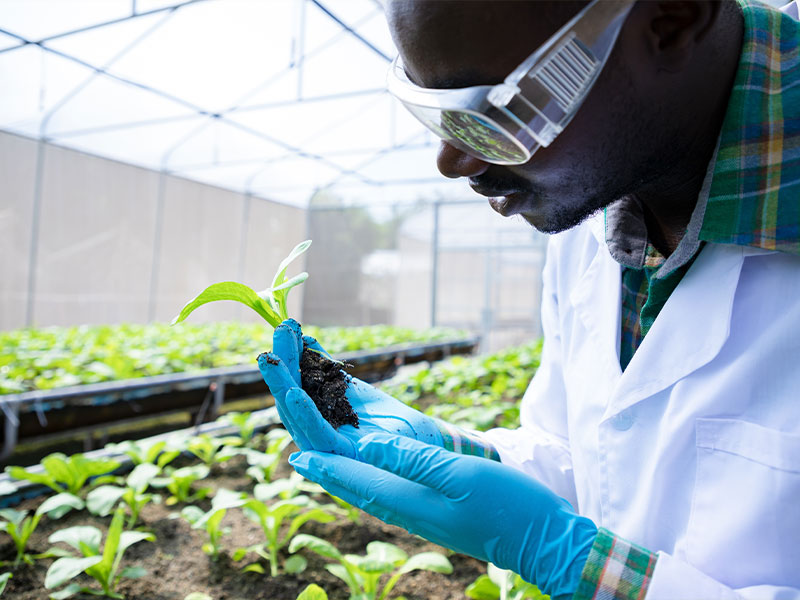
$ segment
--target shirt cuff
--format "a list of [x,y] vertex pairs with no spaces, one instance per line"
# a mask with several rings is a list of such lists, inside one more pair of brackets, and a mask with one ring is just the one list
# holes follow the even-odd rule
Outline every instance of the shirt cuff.
[[640,600],[644,598],[651,580],[657,559],[657,555],[600,527],[581,575],[581,580],[572,600]]
[[487,458],[500,462],[500,455],[493,445],[478,432],[465,430],[441,420],[433,419],[441,434],[443,439],[443,447],[448,450],[465,455],[469,455]]

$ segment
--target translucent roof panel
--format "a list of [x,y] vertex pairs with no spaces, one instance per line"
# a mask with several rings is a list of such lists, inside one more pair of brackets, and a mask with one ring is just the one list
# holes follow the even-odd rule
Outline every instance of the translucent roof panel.
[[318,189],[337,189],[345,202],[441,195],[464,194],[464,188],[442,178],[435,170],[435,139],[385,92],[385,74],[395,53],[379,0],[134,0],[3,0],[0,4],[0,76],[5,94],[0,95],[0,128],[57,144],[275,200],[304,205]]

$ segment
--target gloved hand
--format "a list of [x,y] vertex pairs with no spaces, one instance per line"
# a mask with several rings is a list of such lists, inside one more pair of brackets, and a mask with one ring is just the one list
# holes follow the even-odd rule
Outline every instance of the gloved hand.
[[304,450],[312,449],[335,453],[352,458],[357,457],[355,443],[362,436],[370,432],[390,432],[437,446],[443,447],[443,436],[435,421],[429,417],[356,378],[351,378],[345,395],[359,418],[359,428],[344,424],[337,431],[323,418],[310,398],[301,390],[300,357],[305,343],[309,347],[329,356],[313,337],[303,336],[299,324],[292,319],[288,319],[275,329],[273,340],[273,352],[259,356],[258,364],[264,378],[275,398],[280,418],[298,446]]
[[592,521],[574,513],[568,502],[522,472],[497,462],[458,454],[401,436],[382,433],[371,433],[353,441],[358,460],[316,451],[305,451],[293,454],[289,461],[299,473],[322,486],[331,493],[389,523],[397,525],[441,545],[516,572],[555,599],[571,598],[579,584],[581,573],[597,533],[597,528]]

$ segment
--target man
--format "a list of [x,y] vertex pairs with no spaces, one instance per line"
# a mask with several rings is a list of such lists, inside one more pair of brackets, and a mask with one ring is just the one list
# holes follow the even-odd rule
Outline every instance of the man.
[[374,515],[436,542],[518,572],[554,598],[800,598],[800,228],[800,25],[796,18],[761,5],[700,0],[631,2],[507,2],[394,0],[386,12],[401,57],[391,91],[444,140],[437,165],[447,177],[463,177],[503,215],[519,215],[539,230],[552,232],[545,271],[542,314],[545,342],[541,366],[522,402],[520,429],[469,433],[425,417],[356,380],[347,392],[362,425],[332,430],[298,386],[299,327],[290,322],[276,329],[273,361],[260,364],[283,419],[301,450],[290,459],[298,471]]

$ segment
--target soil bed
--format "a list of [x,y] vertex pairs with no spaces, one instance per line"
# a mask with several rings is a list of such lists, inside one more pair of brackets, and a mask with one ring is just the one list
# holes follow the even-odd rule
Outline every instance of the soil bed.
[[[206,533],[192,529],[185,520],[177,516],[183,505],[169,506],[150,504],[142,511],[140,528],[156,534],[156,542],[141,542],[129,548],[121,566],[135,565],[144,567],[149,574],[139,579],[123,579],[117,590],[129,599],[156,600],[182,600],[190,592],[204,592],[216,600],[293,600],[310,583],[316,583],[326,590],[330,600],[349,600],[346,584],[325,570],[325,564],[332,562],[311,552],[301,551],[308,561],[308,569],[297,575],[282,574],[276,577],[254,573],[242,573],[240,569],[254,560],[253,554],[235,563],[230,557],[235,548],[263,542],[263,531],[239,510],[229,510],[222,524],[232,531],[221,540],[224,551],[215,563],[201,549]],[[455,569],[451,575],[419,571],[405,575],[390,594],[390,598],[404,596],[409,600],[464,600],[464,589],[485,571],[486,564],[471,558],[451,552],[361,512],[361,523],[357,524],[343,516],[329,523],[308,522],[299,530],[331,541],[341,552],[363,555],[369,542],[379,540],[396,544],[410,555],[425,551],[438,551],[447,555]],[[45,574],[53,559],[41,559],[33,566],[21,565],[9,581],[3,596],[17,600],[42,600],[48,598],[48,591],[44,589]],[[111,519],[96,517],[85,511],[71,512],[56,522],[44,517],[30,540],[28,550],[32,554],[45,552],[50,546],[46,539],[56,530],[77,525],[94,525],[105,532]],[[253,481],[244,473],[248,465],[241,456],[216,466],[201,485],[252,493]],[[0,560],[13,560],[15,547],[8,536],[0,534]],[[27,501],[15,508],[33,510],[43,501],[44,497]],[[284,457],[275,478],[286,477],[292,472]],[[91,587],[98,585],[84,575],[76,581]],[[76,600],[89,600],[98,596],[75,595]],[[204,509],[210,508],[210,501],[197,503]]]

